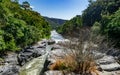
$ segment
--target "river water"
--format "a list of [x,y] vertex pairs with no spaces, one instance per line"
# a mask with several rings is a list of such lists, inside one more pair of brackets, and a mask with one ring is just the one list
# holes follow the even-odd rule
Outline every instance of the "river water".
[[69,40],[64,38],[61,34],[57,33],[56,30],[52,30],[51,33],[51,39],[55,40],[56,43],[60,42],[69,41]]

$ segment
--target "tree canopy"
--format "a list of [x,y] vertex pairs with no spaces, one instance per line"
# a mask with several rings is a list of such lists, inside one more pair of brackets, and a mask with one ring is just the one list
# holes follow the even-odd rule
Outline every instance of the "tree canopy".
[[62,34],[71,33],[73,31],[78,31],[81,26],[82,28],[82,19],[80,15],[78,15],[76,16],[70,20],[65,22],[62,26],[58,27],[57,31]]
[[[0,3],[0,51],[13,50],[11,51],[20,50],[22,48],[23,48],[29,45],[33,44],[37,42],[43,38],[49,38],[50,34],[51,27],[50,26],[41,15],[37,12],[30,10],[26,10],[22,9],[21,5],[16,2],[9,0],[2,0]],[[26,2],[29,6],[31,4],[29,4]]]

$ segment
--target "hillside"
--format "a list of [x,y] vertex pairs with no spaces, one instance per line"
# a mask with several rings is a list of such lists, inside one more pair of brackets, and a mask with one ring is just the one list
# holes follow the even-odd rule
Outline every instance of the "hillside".
[[[96,30],[95,28],[99,29],[98,34],[100,34],[106,36],[109,40],[109,41],[113,40],[112,41],[116,42],[117,46],[120,47],[120,37],[119,39],[120,35],[120,20],[119,22],[120,18],[120,0],[99,0],[93,1],[95,0],[89,0],[89,4],[88,6],[83,12],[80,18],[78,18],[79,23],[78,24],[74,24],[77,22],[77,18],[75,17],[69,21],[68,21],[64,24],[58,28],[58,32],[62,34],[66,34],[65,35],[67,34],[76,33],[76,28],[79,29],[82,27],[80,26],[85,26],[94,28]],[[99,27],[96,27],[97,26]]]
[[46,20],[52,27],[54,30],[57,26],[58,27],[64,24],[67,20],[66,20],[55,18],[44,17]]
[[34,11],[30,8],[30,4],[27,2],[23,2],[23,4],[22,5],[18,4],[17,0],[0,0],[0,51],[13,50],[11,51],[20,50],[22,48],[35,43],[42,39],[43,38],[49,38],[50,34],[50,27],[49,25],[45,20],[39,13]]
[[67,21],[61,26],[57,28],[57,31],[62,34],[71,34],[73,31],[76,32],[78,31],[81,26],[82,28],[82,17],[79,15],[76,16],[71,19],[72,20]]

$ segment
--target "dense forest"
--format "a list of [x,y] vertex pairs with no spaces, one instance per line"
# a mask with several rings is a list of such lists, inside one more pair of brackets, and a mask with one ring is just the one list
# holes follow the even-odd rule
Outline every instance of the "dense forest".
[[85,26],[99,29],[99,34],[101,34],[107,36],[109,40],[115,41],[117,46],[120,47],[120,0],[87,0],[89,1],[89,5],[88,6],[83,12],[83,14],[82,14],[80,19],[78,20],[81,21],[76,24],[75,24],[77,21],[77,17],[74,18],[69,21],[68,21],[56,30],[60,33],[65,34],[67,34],[73,32],[77,30],[76,28],[80,28],[79,29],[82,27],[86,27]]
[[52,29],[56,29],[58,27],[62,25],[66,22],[66,20],[54,18],[44,17],[48,23],[49,23],[52,28]]
[[67,21],[61,26],[57,28],[57,31],[62,34],[66,34],[74,31],[78,31],[81,26],[82,28],[82,17],[79,15],[76,16],[71,19],[72,20]]
[[20,50],[20,49],[32,44],[36,43],[37,42],[43,38],[49,38],[50,34],[51,27],[50,26],[45,20],[39,13],[32,10],[32,8],[30,8],[30,4],[27,2],[26,1],[24,2],[20,5],[18,1],[19,0],[0,0],[0,51],[4,51],[9,50],[13,51]]

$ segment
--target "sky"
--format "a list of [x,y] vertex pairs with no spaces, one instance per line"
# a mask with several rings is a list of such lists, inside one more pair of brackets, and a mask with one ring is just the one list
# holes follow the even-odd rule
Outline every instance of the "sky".
[[68,20],[72,18],[77,15],[81,15],[83,10],[87,8],[88,4],[88,0],[19,0],[21,4],[23,1],[28,1],[33,9],[34,10],[38,12],[43,16],[45,16],[55,18],[65,19]]

